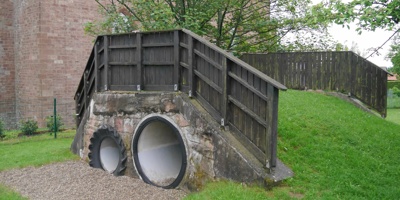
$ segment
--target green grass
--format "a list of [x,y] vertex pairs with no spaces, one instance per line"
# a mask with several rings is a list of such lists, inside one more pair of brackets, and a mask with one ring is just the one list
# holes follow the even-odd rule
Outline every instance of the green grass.
[[21,200],[28,199],[23,197],[18,193],[17,193],[6,187],[2,185],[0,185],[0,200]]
[[75,134],[75,130],[69,130],[57,134],[57,139],[47,133],[35,136],[31,136],[15,137],[18,135],[18,131],[6,132],[6,140],[0,142],[0,171],[15,168],[20,168],[30,166],[39,166],[55,162],[59,162],[68,160],[77,159],[77,156],[71,153],[69,149]]
[[388,97],[387,100],[387,108],[395,108],[399,109],[400,107],[400,97],[394,96],[392,97]]
[[[256,194],[247,199],[294,199],[298,198],[311,199],[397,199],[400,195],[399,187],[400,183],[400,126],[379,117],[364,112],[350,104],[334,97],[316,93],[290,90],[280,93],[279,112],[279,128],[278,157],[295,172],[295,176],[285,181],[278,187],[266,192],[255,188],[249,189]],[[205,188],[202,192],[189,195],[187,199],[244,199],[240,197],[223,196],[235,193],[247,193],[249,188],[242,188],[237,184],[221,182],[223,183],[213,183]]]
[[386,120],[396,123],[400,125],[400,109],[387,109],[387,115]]
[[[56,139],[48,133],[34,136],[29,136],[17,137],[20,131],[16,130],[17,131],[7,131],[5,139],[0,142],[0,171],[5,170],[30,166],[39,166],[55,162],[60,162],[70,160],[79,159],[76,155],[72,154],[69,149],[75,134],[75,130],[69,130],[57,133],[57,139]],[[0,184],[0,200],[26,199],[19,194],[13,191],[5,186]]]

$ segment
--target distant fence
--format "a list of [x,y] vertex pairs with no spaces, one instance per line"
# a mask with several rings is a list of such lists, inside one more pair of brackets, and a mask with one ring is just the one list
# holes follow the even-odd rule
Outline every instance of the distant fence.
[[241,59],[283,84],[289,88],[302,90],[307,89],[337,91],[348,94],[358,99],[373,109],[380,113],[382,117],[386,117],[387,109],[387,72],[353,52],[300,52],[298,53],[281,53],[259,54],[244,54]]
[[149,32],[143,32],[115,35],[99,36],[90,56],[75,96],[78,129],[81,122],[85,117],[91,99],[94,92],[101,92],[110,90],[119,91],[139,91],[143,90],[156,91],[181,91],[197,99],[204,108],[223,126],[229,125],[232,131],[259,160],[265,164],[268,168],[276,165],[277,124],[278,104],[278,91],[287,88],[279,83],[237,58],[208,42],[201,37],[187,30],[171,30],[173,31]]
[[[27,104],[21,103],[17,106],[15,102],[13,103],[8,103],[0,102],[0,119],[4,124],[6,129],[18,129],[21,121],[25,121],[29,119],[34,120],[38,122],[39,127],[46,127],[46,120],[45,120],[47,116],[53,116],[54,109],[52,102],[40,103],[41,104],[35,103]],[[72,103],[57,103],[57,114],[61,116],[65,128],[71,128],[75,127],[75,105],[72,101]]]

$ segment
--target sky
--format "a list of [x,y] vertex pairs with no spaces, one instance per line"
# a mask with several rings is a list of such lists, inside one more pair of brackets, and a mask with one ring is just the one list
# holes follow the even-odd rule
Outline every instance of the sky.
[[[374,32],[368,31],[363,31],[360,36],[355,30],[357,27],[355,23],[351,23],[350,26],[350,30],[346,27],[342,27],[342,25],[333,25],[328,29],[330,34],[332,35],[334,39],[350,48],[353,42],[357,44],[362,55],[370,48],[377,48],[381,46],[393,33],[393,31],[387,31],[380,29],[375,30]],[[380,55],[371,56],[368,60],[380,67],[391,67],[392,65],[391,60],[385,60],[385,56],[386,56],[390,48],[391,41],[388,41],[379,51]],[[321,0],[312,0],[314,4],[321,2]],[[342,0],[342,2],[348,2],[351,0]],[[368,57],[372,52],[363,57]]]
[[[357,44],[358,48],[361,52],[361,54],[367,54],[360,56],[367,57],[373,52],[367,50],[370,48],[377,48],[381,46],[393,33],[393,31],[387,31],[380,29],[373,32],[369,31],[363,31],[361,35],[360,35],[355,31],[356,27],[355,23],[350,25],[350,31],[347,27],[343,27],[340,25],[333,25],[328,29],[330,34],[332,35],[334,39],[343,44],[351,48],[353,42]],[[371,56],[368,60],[380,67],[391,67],[392,63],[388,60],[385,60],[385,56],[386,56],[390,48],[391,41],[388,41],[379,51],[380,55],[375,55]]]

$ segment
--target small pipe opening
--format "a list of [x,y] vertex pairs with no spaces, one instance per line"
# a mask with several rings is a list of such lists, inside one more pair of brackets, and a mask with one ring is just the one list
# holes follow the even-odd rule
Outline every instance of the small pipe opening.
[[173,188],[177,186],[182,179],[185,172],[186,164],[186,153],[184,144],[178,130],[169,122],[165,119],[157,116],[149,118],[142,123],[140,125],[135,135],[132,147],[133,148],[135,165],[140,175],[145,182],[158,186],[166,188]]
[[113,138],[107,137],[102,140],[100,147],[100,159],[102,167],[102,168],[110,173],[113,173],[116,169],[119,163],[120,157],[120,151],[116,142],[112,139]]

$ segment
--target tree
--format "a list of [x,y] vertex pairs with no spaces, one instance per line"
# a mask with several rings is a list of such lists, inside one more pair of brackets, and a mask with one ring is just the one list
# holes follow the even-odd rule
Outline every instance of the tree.
[[[329,0],[329,5],[330,5],[328,9],[332,9],[330,16],[335,23],[349,26],[349,23],[354,22],[358,23],[357,24],[356,32],[357,30],[360,35],[363,30],[374,31],[379,28],[389,31],[394,31],[393,35],[385,42],[381,46],[377,48],[373,49],[373,53],[370,54],[367,58],[378,52],[388,41],[400,31],[399,23],[400,21],[400,0],[353,0],[347,3],[344,3],[339,0]],[[392,54],[387,56],[392,59],[395,55],[399,53],[399,49],[395,50],[392,50]],[[394,58],[393,61],[397,62],[398,58]]]
[[392,62],[393,66],[394,67],[390,68],[390,72],[400,75],[400,33],[397,33],[394,37],[391,44],[389,52],[386,57],[386,59],[390,60]]
[[391,31],[394,30],[398,30],[398,25],[400,21],[400,1],[396,0],[353,0],[348,3],[344,3],[339,0],[332,0],[330,1],[333,11],[334,21],[339,24],[343,24],[344,25],[356,21],[358,28],[356,29],[360,34],[364,30],[368,30],[373,31],[379,28]]
[[[311,0],[275,0],[265,1],[243,0],[156,0],[152,1],[144,0],[95,0],[99,5],[105,20],[87,23],[85,29],[87,33],[95,35],[100,34],[130,32],[137,30],[158,30],[180,28],[186,28],[209,39],[218,46],[234,53],[247,52],[267,52],[284,50],[325,49],[334,49],[335,45],[327,33],[328,20],[325,14],[326,10],[320,8],[322,4],[312,7]],[[304,38],[302,36],[312,35],[307,40],[300,40],[290,38]],[[282,40],[286,37],[290,39]]]

